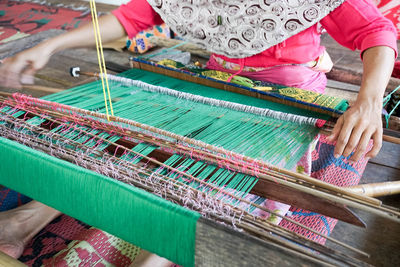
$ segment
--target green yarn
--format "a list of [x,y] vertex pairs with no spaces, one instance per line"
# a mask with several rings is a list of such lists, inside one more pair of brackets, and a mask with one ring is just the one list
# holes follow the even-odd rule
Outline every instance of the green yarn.
[[[112,91],[114,115],[129,119],[202,141],[214,145],[221,146],[228,150],[254,158],[260,159],[277,166],[292,169],[305,152],[318,131],[314,126],[279,120],[225,108],[177,98],[169,95],[148,92],[133,86],[127,87],[117,82],[110,82]],[[288,112],[296,111],[297,109],[255,98],[183,81],[163,76],[159,77],[155,74],[134,69],[121,74],[130,78],[142,80],[149,83],[185,92],[263,108],[274,108]],[[98,81],[44,97],[48,100],[98,112],[105,113],[104,101]]]
[[194,266],[196,223],[200,215],[194,212],[164,200],[142,190],[77,166],[68,162],[53,157],[4,138],[0,138],[0,184],[4,185],[57,209],[69,215],[117,236],[142,248],[158,254],[184,266]]
[[[242,104],[279,111],[310,117],[325,119],[329,119],[329,116],[295,107],[285,105],[232,92],[222,90],[215,88],[177,79],[159,74],[137,69],[132,69],[120,74],[120,76],[143,81],[144,82],[165,87],[176,90],[193,94]],[[97,105],[93,103],[84,101],[92,99],[95,95],[100,97],[99,99],[104,106],[104,101],[99,81],[88,84],[85,84],[68,90],[43,97],[43,99],[81,107],[85,105],[87,109],[97,108],[101,103]],[[117,101],[119,97],[124,97],[130,93],[130,92],[126,87],[120,86],[114,82],[110,81],[111,93],[112,98]],[[87,89],[93,89],[97,87],[97,91],[94,96],[93,93],[88,93]]]

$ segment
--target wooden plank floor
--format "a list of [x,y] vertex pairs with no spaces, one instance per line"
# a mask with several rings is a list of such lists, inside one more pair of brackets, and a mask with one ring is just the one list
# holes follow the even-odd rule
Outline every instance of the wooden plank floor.
[[[400,261],[400,225],[370,215],[360,211],[360,216],[365,220],[368,226],[366,230],[351,226],[345,223],[339,222],[332,235],[335,238],[345,241],[354,246],[363,249],[372,255],[368,261],[374,265],[379,266],[396,266]],[[73,78],[69,76],[69,68],[78,64],[82,70],[91,71],[97,71],[97,61],[94,49],[78,49],[74,50],[68,50],[54,55],[48,65],[37,73],[35,80],[36,87],[27,87],[21,92],[40,97],[50,93],[37,86],[51,87],[57,89],[64,89],[72,87],[91,80],[85,77]],[[371,160],[367,167],[361,183],[368,183],[380,181],[391,181],[400,179],[400,146],[391,144],[385,142],[381,152],[377,158]],[[362,65],[358,53],[343,49],[328,37],[323,37],[323,43],[328,49],[335,64],[356,70],[362,70]],[[327,90],[328,94],[348,94],[349,98],[354,97],[358,88],[350,85],[330,82]],[[128,66],[128,62],[129,54],[112,51],[106,51],[105,54],[107,62],[113,62],[123,65]],[[386,197],[382,199],[384,203],[400,208],[400,196],[395,196],[391,197]],[[110,10],[110,7],[103,5],[98,6],[103,11]],[[80,1],[68,1],[71,3],[80,3]],[[328,243],[328,246],[334,247],[333,244]],[[54,2],[66,2],[64,1],[58,1],[54,0]]]

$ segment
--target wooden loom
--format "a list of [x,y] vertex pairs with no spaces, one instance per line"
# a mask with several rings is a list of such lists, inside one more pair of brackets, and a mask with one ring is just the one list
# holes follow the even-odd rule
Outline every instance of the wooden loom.
[[[230,260],[233,265],[240,265],[240,258],[248,258],[252,264],[264,265],[266,261],[273,261],[277,264],[297,264],[299,259],[310,265],[331,264],[360,264],[360,262],[296,236],[285,233],[280,229],[259,222],[260,229],[247,226],[246,233],[239,233],[229,228],[217,224],[212,220],[201,218],[195,222],[195,251],[193,256],[195,265],[211,265],[209,254],[213,261],[228,264],[225,251],[235,247],[235,253]],[[128,203],[118,201],[119,194],[103,195],[111,187],[121,194],[134,201],[141,193],[121,185],[120,182],[107,180],[108,185],[98,185],[99,191],[107,201],[107,207],[102,207],[90,200],[87,206],[93,205],[102,214],[108,214],[124,207],[126,215],[118,221],[110,221],[103,218],[91,218],[86,214],[91,212],[89,208],[79,211],[73,208],[82,204],[71,196],[76,193],[74,189],[84,195],[94,193],[84,186],[87,181],[71,183],[70,178],[62,174],[66,170],[76,169],[55,159],[42,155],[38,158],[36,152],[4,140],[1,150],[3,162],[10,162],[10,155],[21,153],[30,159],[29,164],[43,165],[43,160],[56,164],[61,164],[61,171],[46,169],[49,174],[44,179],[55,188],[59,187],[51,177],[58,177],[69,186],[67,199],[60,201],[47,192],[25,185],[28,178],[20,173],[21,169],[15,170],[4,170],[4,163],[2,173],[8,173],[21,181],[11,181],[3,175],[1,183],[58,209],[81,220],[122,237],[126,240],[162,255],[182,264],[191,265],[178,256],[174,259],[164,251],[152,247],[133,233],[122,233],[120,229],[132,221],[136,222],[138,218],[133,218],[137,207],[133,207]],[[152,127],[115,117],[110,118],[116,122],[122,123],[126,128],[118,128],[109,124],[92,124],[87,116],[95,117],[97,122],[105,119],[104,115],[70,107],[64,106],[51,110],[51,103],[28,98],[19,98],[24,100],[19,102],[17,97],[4,103],[25,110],[24,115],[19,115],[17,119],[6,118],[8,124],[19,123],[37,117],[44,117],[49,123],[41,122],[38,129],[30,125],[30,131],[43,131],[44,126],[55,127],[61,124],[66,116],[70,116],[70,120],[82,126],[93,126],[104,131],[117,131],[127,138],[110,143],[106,152],[112,156],[120,156],[118,150],[134,147],[138,144],[131,140],[140,140],[168,149],[155,149],[147,160],[154,156],[157,160],[151,162],[157,166],[171,156],[171,150],[190,157],[197,157],[210,163],[217,164],[222,155],[233,154],[220,148],[201,143],[184,137],[184,142],[199,147],[198,153],[189,153],[188,146],[177,146],[176,142],[164,142],[165,137],[180,141],[182,137]],[[280,169],[276,169],[259,161],[237,155],[231,159],[241,159],[251,163],[256,162],[259,179],[252,192],[267,196],[278,200],[317,211],[362,226],[361,221],[343,205],[353,206],[396,219],[400,214],[384,208],[379,208],[379,201],[353,194],[339,188],[299,175]],[[271,235],[267,235],[266,230],[304,244],[322,253],[317,255],[305,249]],[[148,225],[159,225],[158,221],[150,216],[145,220]],[[255,168],[240,169],[246,174],[254,175]],[[105,177],[87,173],[86,175],[95,181]],[[133,131],[131,126],[146,130],[147,134]],[[234,170],[238,171],[234,160],[228,166]],[[155,231],[157,235],[162,235],[164,231],[172,231],[164,227],[161,231]],[[22,167],[28,162],[16,157]],[[62,159],[73,161],[65,154]],[[179,210],[176,216],[181,216],[183,211]],[[286,195],[293,195],[293,199],[288,199]],[[218,239],[224,246],[218,246]],[[187,175],[176,170],[174,171],[182,175]],[[155,133],[164,137],[154,137]],[[282,255],[277,260],[276,253]],[[151,206],[153,204],[150,200],[147,205]],[[24,107],[23,103],[30,103]],[[179,229],[173,228],[179,233]]]

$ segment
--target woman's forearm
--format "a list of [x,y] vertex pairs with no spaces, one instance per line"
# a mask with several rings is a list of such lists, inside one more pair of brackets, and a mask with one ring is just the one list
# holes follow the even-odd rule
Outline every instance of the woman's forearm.
[[[92,22],[90,22],[83,26],[51,39],[41,44],[41,45],[46,47],[51,54],[53,54],[59,51],[70,48],[89,47],[95,45],[95,41],[94,30]],[[101,35],[102,43],[104,43],[119,39],[126,35],[125,31],[123,27],[115,16],[111,14],[109,14],[99,18],[99,26]]]
[[362,83],[360,89],[356,102],[364,102],[373,105],[377,105],[380,110],[382,107],[382,101],[384,93],[392,72],[394,64],[395,58],[395,53],[392,48],[384,46],[378,46],[367,49],[363,54],[363,67],[364,65]]

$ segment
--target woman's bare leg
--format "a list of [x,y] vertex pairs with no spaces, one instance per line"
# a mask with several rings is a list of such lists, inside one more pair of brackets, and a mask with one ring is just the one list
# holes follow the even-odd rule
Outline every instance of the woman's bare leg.
[[33,201],[14,209],[3,212],[0,212],[0,250],[9,255],[17,259],[22,253],[27,242],[31,239],[50,222],[61,214],[60,212],[41,203],[36,201]]

